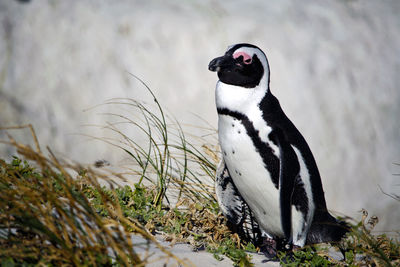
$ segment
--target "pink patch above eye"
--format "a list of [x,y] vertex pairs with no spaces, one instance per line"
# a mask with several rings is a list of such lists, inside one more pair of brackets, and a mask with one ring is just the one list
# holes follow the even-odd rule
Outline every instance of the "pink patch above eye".
[[236,59],[241,56],[243,56],[243,63],[247,64],[251,64],[252,60],[251,56],[244,52],[237,52],[233,54],[233,58]]

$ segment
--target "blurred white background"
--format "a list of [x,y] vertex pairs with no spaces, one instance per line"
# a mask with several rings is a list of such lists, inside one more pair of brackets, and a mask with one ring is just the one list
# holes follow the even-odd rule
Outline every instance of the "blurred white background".
[[[165,108],[182,123],[198,125],[203,123],[193,113],[198,115],[216,127],[217,118],[214,100],[214,89],[217,77],[206,69],[211,58],[222,55],[229,45],[241,42],[253,43],[263,49],[268,56],[271,70],[271,90],[278,97],[284,110],[307,140],[319,165],[329,208],[357,218],[361,217],[358,211],[363,207],[380,218],[379,230],[400,230],[400,203],[383,194],[379,188],[388,193],[400,194],[400,170],[400,146],[400,1],[337,0],[333,1],[221,1],[201,0],[171,1],[151,0],[143,1],[121,0],[117,1],[95,0],[36,0],[28,1],[0,0],[0,127],[33,123],[42,146],[49,145],[52,149],[73,159],[88,163],[103,158],[115,163],[122,159],[122,153],[101,142],[95,142],[75,133],[104,134],[101,129],[83,126],[87,124],[104,124],[107,119],[96,109],[87,109],[114,97],[127,97],[151,102],[149,94],[128,72],[134,73],[149,85]],[[8,158],[15,152],[8,147],[0,144],[0,156]],[[30,142],[29,133],[13,132],[21,141]],[[1,139],[6,138],[3,130],[0,134]],[[114,107],[105,107],[110,112]]]

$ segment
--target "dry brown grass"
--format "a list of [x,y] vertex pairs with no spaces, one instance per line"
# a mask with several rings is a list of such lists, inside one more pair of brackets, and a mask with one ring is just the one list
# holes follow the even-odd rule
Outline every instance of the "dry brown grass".
[[[144,266],[148,259],[136,253],[137,244],[132,244],[131,233],[139,235],[153,243],[164,255],[164,259],[172,259],[185,266],[188,264],[175,256],[160,244],[148,230],[134,219],[124,216],[119,202],[115,198],[103,192],[98,180],[104,180],[108,182],[112,193],[114,185],[112,179],[121,178],[108,174],[100,173],[90,168],[83,168],[78,164],[73,164],[59,160],[48,148],[49,156],[45,156],[42,152],[36,138],[32,127],[28,126],[33,134],[37,150],[17,142],[10,135],[8,141],[1,141],[15,147],[20,156],[38,168],[37,170],[22,162],[16,158],[10,165],[1,159],[0,164],[0,227],[1,231],[0,240],[0,259],[14,259],[18,262],[34,262],[39,258],[39,264],[46,264],[69,266],[85,265],[98,266],[117,264],[124,266]],[[82,190],[82,180],[88,186],[97,191],[109,216],[105,217],[100,216]]]

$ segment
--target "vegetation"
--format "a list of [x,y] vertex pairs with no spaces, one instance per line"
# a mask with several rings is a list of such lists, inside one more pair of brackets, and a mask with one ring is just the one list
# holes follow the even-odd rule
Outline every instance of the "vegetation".
[[[357,224],[352,226],[352,230],[344,240],[338,244],[328,244],[308,246],[300,250],[295,251],[292,253],[279,253],[278,257],[283,266],[369,266],[400,266],[400,244],[398,239],[388,237],[386,234],[371,234],[372,229],[374,228],[377,222],[376,217],[372,215],[368,222],[364,222],[369,214],[363,209],[363,219]],[[332,258],[332,251],[340,251],[340,260]]]
[[[29,126],[35,141],[35,149],[11,139],[2,142],[15,147],[20,155],[9,162],[0,159],[0,261],[3,266],[21,266],[54,265],[73,266],[77,265],[98,266],[144,266],[149,260],[149,254],[137,252],[148,249],[149,244],[133,243],[131,234],[139,235],[153,244],[162,252],[164,261],[173,260],[184,266],[192,264],[176,257],[167,249],[160,245],[155,236],[160,236],[171,243],[182,242],[191,244],[195,250],[208,250],[217,259],[230,258],[236,266],[252,266],[250,253],[259,251],[254,245],[241,240],[226,227],[226,221],[220,213],[214,194],[213,186],[215,167],[218,160],[218,152],[213,146],[202,140],[197,144],[188,141],[180,125],[165,114],[154,94],[156,112],[148,105],[131,99],[112,99],[105,104],[128,107],[134,118],[118,114],[104,114],[118,120],[104,127],[117,135],[116,139],[94,137],[122,149],[131,159],[129,172],[120,173],[102,168],[95,168],[59,159],[48,148],[48,157],[42,152],[32,128]],[[291,253],[279,253],[277,259],[284,266],[337,266],[396,266],[400,265],[400,248],[398,240],[392,239],[385,235],[372,235],[371,231],[377,222],[377,218],[373,216],[366,222],[368,215],[365,210],[362,221],[355,225],[347,238],[341,244],[309,246]],[[127,125],[134,127],[139,140],[127,135],[118,127]],[[333,258],[331,251],[342,251],[344,259]],[[99,167],[105,164],[104,160],[94,164]]]
[[[49,161],[50,159],[36,158],[41,165],[42,171],[39,172],[17,157],[10,164],[0,160],[0,248],[0,263],[8,262],[7,266],[22,265],[88,265],[92,266],[127,265],[141,266],[146,264],[146,258],[140,258],[135,251],[136,245],[132,243],[129,232],[133,232],[153,242],[169,257],[181,261],[160,245],[150,233],[138,222],[132,218],[123,216],[121,207],[112,195],[104,192],[96,180],[85,172],[84,177],[89,182],[92,189],[96,191],[96,198],[103,202],[102,208],[106,216],[97,210],[84,190],[85,186],[80,181],[84,178],[73,179],[64,167],[59,166],[57,160]],[[59,173],[53,170],[58,164]],[[30,154],[36,157],[38,154]]]

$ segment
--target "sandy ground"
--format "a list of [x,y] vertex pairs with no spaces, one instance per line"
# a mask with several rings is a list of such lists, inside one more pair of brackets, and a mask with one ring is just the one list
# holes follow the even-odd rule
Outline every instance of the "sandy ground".
[[[188,266],[193,266],[204,267],[213,266],[224,267],[233,266],[233,262],[227,257],[223,256],[223,260],[220,261],[214,258],[213,254],[205,251],[194,251],[191,246],[187,244],[177,243],[175,245],[171,245],[171,243],[164,241],[161,236],[157,236],[158,242],[166,248],[176,256],[185,261]],[[149,256],[149,262],[146,266],[154,267],[163,266],[170,267],[181,266],[174,259],[167,260],[164,253],[163,253],[153,244],[149,244],[148,249],[145,249],[148,243],[141,237],[135,235],[131,237],[135,244],[143,244],[142,248],[136,250],[141,256],[141,258]],[[266,267],[280,266],[279,262],[269,261],[262,253],[248,253],[252,259],[251,261],[255,267],[261,266]],[[343,260],[342,254],[331,247],[328,251],[330,257],[335,260]],[[362,257],[362,255],[358,255],[355,257]]]
[[[181,259],[185,260],[189,266],[197,266],[201,267],[212,266],[224,267],[233,266],[232,261],[226,257],[221,261],[215,259],[213,255],[205,251],[194,251],[190,245],[186,244],[182,244],[178,243],[172,246],[170,243],[160,240],[160,243],[167,248],[175,255]],[[170,260],[166,261],[163,253],[152,244],[150,244],[148,250],[143,249],[139,249],[136,251],[143,256],[150,255],[149,260],[150,263],[145,266],[155,267],[162,266],[174,267],[175,266],[181,266],[174,260]],[[268,262],[266,257],[263,254],[249,253],[251,255],[254,266],[279,266],[279,262]],[[140,237],[136,236],[133,236],[132,239],[134,243],[138,244],[146,244],[146,241]]]

